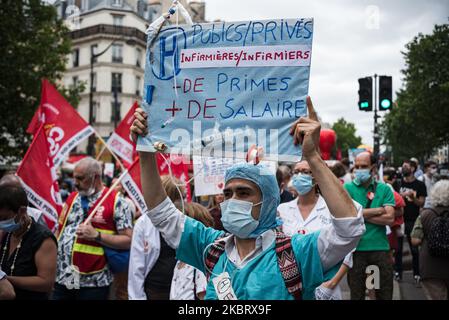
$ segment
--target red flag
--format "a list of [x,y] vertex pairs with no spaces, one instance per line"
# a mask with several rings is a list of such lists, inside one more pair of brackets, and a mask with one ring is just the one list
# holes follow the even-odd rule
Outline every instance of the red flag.
[[137,207],[144,215],[147,210],[147,207],[141,189],[142,191],[140,172],[139,158],[137,158],[123,174],[124,175],[121,179],[122,187],[127,191],[128,195],[133,201]]
[[130,136],[130,127],[134,119],[134,112],[138,106],[138,102],[134,102],[134,103],[126,115],[109,138],[107,144],[109,148],[125,161],[128,166],[132,164],[134,159],[137,157],[137,153],[135,149],[136,145],[132,140]]
[[[127,191],[128,195],[133,201],[139,210],[144,213],[148,210],[142,193],[141,177],[140,172],[139,158],[137,157],[134,161],[129,167],[122,175],[120,178],[123,188]],[[187,165],[183,164],[176,164],[171,161],[172,174],[179,179],[185,183],[188,176]],[[158,168],[161,174],[169,174],[168,166],[166,164],[165,160],[158,154],[157,160],[158,162]],[[191,201],[190,192],[190,186],[186,183],[187,195],[187,201]],[[167,159],[169,159],[169,155],[167,155]]]
[[74,147],[94,133],[94,130],[49,82],[43,78],[42,83],[41,103],[32,120],[26,132],[33,133],[38,125],[44,124],[44,128],[49,146],[49,154],[55,167],[59,166],[64,159]]
[[26,132],[32,135],[36,135],[35,134],[38,130],[41,124],[41,120],[38,118],[41,116],[40,109],[39,107],[34,114],[26,130]]
[[170,171],[168,165],[170,165],[171,171],[174,177],[178,178],[180,180],[185,184],[187,201],[190,202],[191,200],[191,194],[190,185],[191,184],[187,183],[189,179],[188,170],[188,164],[186,160],[185,156],[180,156],[172,154],[172,155],[168,154],[164,154],[164,156],[158,153],[157,156],[157,161],[159,172],[162,175],[166,174],[170,174]]
[[[120,178],[123,187],[127,192],[129,196],[133,201],[141,212],[144,213],[148,210],[142,193],[141,177],[140,172],[139,158],[136,158],[126,171],[123,173],[123,177]],[[188,175],[187,169],[187,165],[182,163],[178,164],[171,162],[172,174],[179,179],[184,182],[186,182]],[[157,160],[158,162],[158,167],[160,174],[169,174],[168,166],[166,164],[165,160],[158,154]],[[190,194],[190,188],[189,184],[186,184],[187,196],[187,201],[191,201]],[[166,155],[168,162],[171,156]]]
[[39,209],[43,211],[44,216],[50,229],[54,231],[57,226],[58,216],[61,210],[62,202],[59,193],[56,174],[49,153],[48,145],[43,125],[41,125],[35,136],[16,173],[20,180],[27,194],[28,200]]

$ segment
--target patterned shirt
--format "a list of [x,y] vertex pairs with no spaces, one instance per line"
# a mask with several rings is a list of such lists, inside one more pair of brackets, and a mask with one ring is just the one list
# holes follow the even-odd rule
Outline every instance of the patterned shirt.
[[[73,278],[73,273],[71,270],[71,254],[78,226],[85,220],[83,210],[81,204],[81,198],[79,195],[73,203],[72,210],[68,215],[66,224],[58,242],[58,254],[56,280],[58,284],[64,285]],[[128,205],[122,196],[117,197],[114,215],[114,220],[117,231],[133,227],[132,220],[132,215]],[[111,272],[107,266],[103,271],[90,275],[80,275],[79,282],[79,287],[100,287],[109,286],[113,279]],[[103,192],[101,191],[88,197],[89,211]]]

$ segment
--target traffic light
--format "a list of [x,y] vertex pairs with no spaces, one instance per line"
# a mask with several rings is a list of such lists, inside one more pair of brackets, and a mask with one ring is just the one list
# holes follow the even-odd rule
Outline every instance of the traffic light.
[[362,78],[358,79],[359,85],[359,100],[358,104],[359,106],[359,110],[364,111],[371,111],[373,110],[372,99],[372,78],[370,77],[364,77],[366,78]]
[[384,111],[389,110],[391,109],[393,104],[392,101],[392,77],[390,76],[380,76],[379,79],[379,111]]

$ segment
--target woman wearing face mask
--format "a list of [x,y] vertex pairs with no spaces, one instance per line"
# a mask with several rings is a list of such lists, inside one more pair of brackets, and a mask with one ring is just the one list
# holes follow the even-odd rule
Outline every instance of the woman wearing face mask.
[[[305,161],[301,161],[295,164],[293,172],[292,183],[298,193],[298,197],[292,201],[282,204],[277,208],[282,222],[282,231],[292,237],[295,233],[306,234],[317,231],[331,224],[331,215],[324,199],[320,194],[318,187],[315,182],[309,164]],[[331,279],[323,284],[326,288],[333,290],[332,294],[335,299],[341,299],[341,290],[338,285],[344,275],[352,265],[351,253],[345,258],[344,263],[338,273]],[[354,202],[358,207],[358,204]]]
[[10,184],[0,184],[0,229],[4,234],[1,242],[0,251],[0,268],[7,276],[7,280],[13,285],[17,299],[24,300],[44,300],[48,298],[53,286],[56,270],[57,243],[55,238],[48,228],[37,223],[27,215],[27,207],[28,203],[26,194],[22,187]]

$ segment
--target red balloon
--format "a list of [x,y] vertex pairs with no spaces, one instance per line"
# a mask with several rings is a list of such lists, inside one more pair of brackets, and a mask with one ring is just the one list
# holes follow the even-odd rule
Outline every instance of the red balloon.
[[321,129],[320,134],[320,147],[321,153],[323,160],[330,160],[330,157],[332,148],[336,142],[336,134],[334,130],[330,129]]

